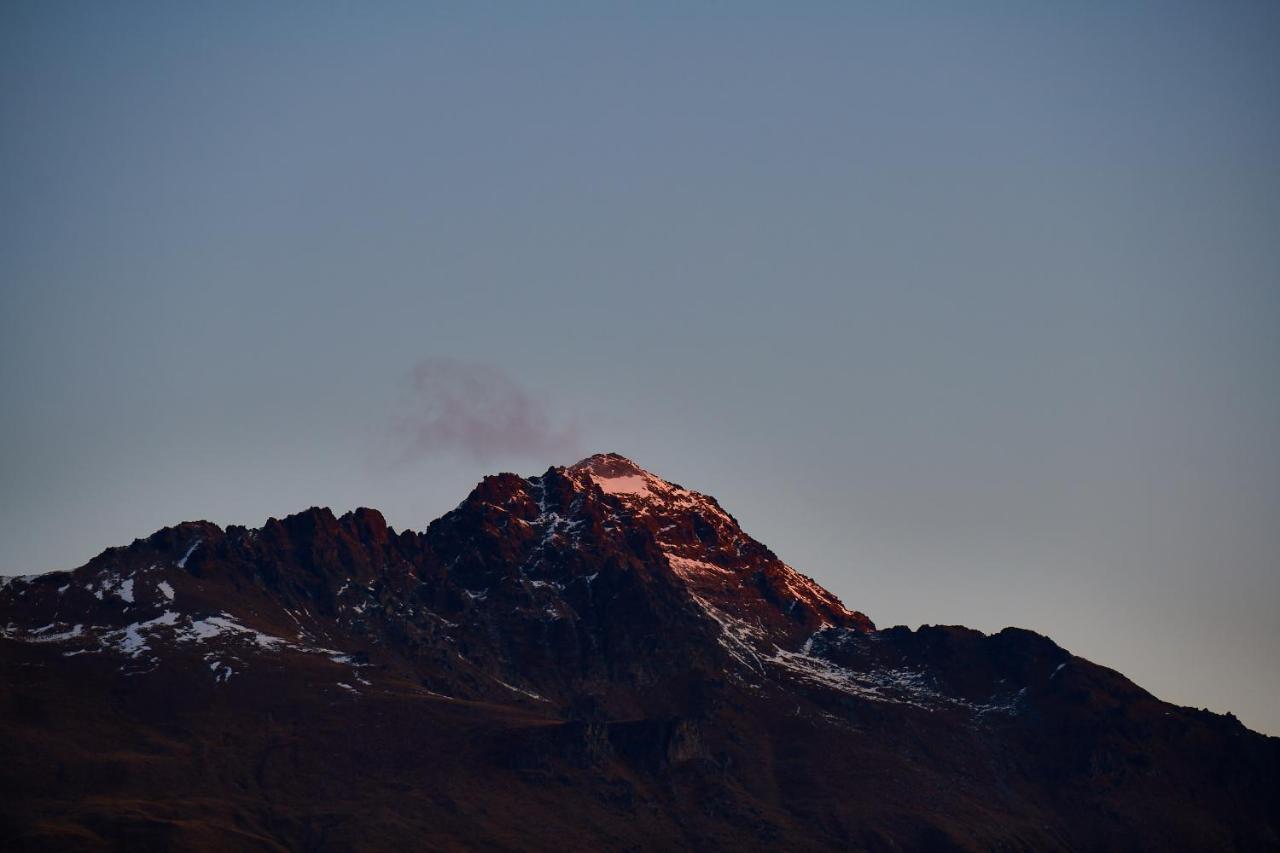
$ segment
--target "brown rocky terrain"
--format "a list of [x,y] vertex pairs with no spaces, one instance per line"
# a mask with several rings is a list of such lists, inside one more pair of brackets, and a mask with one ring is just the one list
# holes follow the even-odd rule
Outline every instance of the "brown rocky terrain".
[[663,480],[608,453],[528,479],[507,473],[486,478],[461,505],[420,532],[395,532],[374,509],[342,515],[315,508],[253,529],[189,522],[105,552],[75,571],[7,579],[0,593],[0,843],[5,850],[647,850],[651,849],[1256,850],[1280,848],[1280,741],[1249,731],[1233,718],[1163,703],[1113,671],[1072,655],[1043,636],[1012,627],[992,636],[959,627],[879,628],[746,534],[714,499]]

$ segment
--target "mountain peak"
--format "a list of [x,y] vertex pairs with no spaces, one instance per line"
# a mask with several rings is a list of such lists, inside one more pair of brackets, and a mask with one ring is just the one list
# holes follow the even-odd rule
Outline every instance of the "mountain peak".
[[567,469],[570,473],[588,475],[605,493],[625,495],[644,495],[649,493],[651,485],[670,485],[619,453],[610,453],[595,454],[578,462]]
[[591,473],[603,477],[638,476],[650,473],[625,456],[612,452],[593,454],[568,467],[570,471]]
[[[349,849],[372,837],[396,846],[448,846],[455,835],[478,847],[613,849],[628,831],[655,848],[752,848],[781,839],[799,849],[1038,849],[1275,847],[1280,744],[1247,732],[1233,719],[1161,703],[1116,673],[1075,657],[1036,633],[1012,629],[990,636],[956,626],[882,630],[748,535],[714,498],[659,478],[619,454],[604,453],[529,479],[510,472],[486,477],[463,503],[421,532],[394,533],[375,509],[336,515],[318,506],[253,529],[191,521],[104,553],[75,571],[0,580],[0,698],[0,742],[0,849],[65,848],[88,836],[119,847],[233,848],[251,837],[282,849]],[[387,816],[383,803],[415,791],[415,808]]]
[[[617,501],[629,523],[647,530],[671,572],[678,576],[700,606],[720,625],[747,619],[744,634],[768,643],[798,641],[820,626],[837,626],[872,632],[875,626],[864,614],[848,610],[835,596],[778,559],[768,548],[750,537],[716,499],[658,477],[620,454],[601,452],[562,470],[580,487],[592,484]],[[731,643],[735,655],[741,649]]]

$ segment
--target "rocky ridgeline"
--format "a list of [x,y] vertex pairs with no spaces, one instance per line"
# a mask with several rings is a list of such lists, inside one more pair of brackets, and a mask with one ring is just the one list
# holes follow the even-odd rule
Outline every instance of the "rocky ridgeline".
[[[830,847],[1258,849],[1277,843],[1277,744],[1229,718],[1164,704],[1112,671],[1080,659],[1033,632],[1011,629],[989,636],[956,626],[882,630],[746,534],[715,499],[664,480],[614,453],[526,478],[506,473],[485,478],[459,506],[419,532],[391,530],[375,509],[335,515],[318,507],[253,529],[188,522],[101,554],[76,571],[6,579],[0,591],[0,658],[5,810],[0,813],[0,844],[12,848],[154,846],[349,849],[360,839],[449,847],[462,837],[496,847]],[[387,808],[407,795],[414,807]]]

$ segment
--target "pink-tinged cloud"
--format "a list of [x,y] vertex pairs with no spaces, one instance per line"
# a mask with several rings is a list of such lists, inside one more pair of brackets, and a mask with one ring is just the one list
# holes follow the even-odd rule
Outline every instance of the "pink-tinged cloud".
[[489,365],[462,362],[444,358],[432,358],[419,363],[412,371],[404,404],[393,425],[403,462],[437,454],[460,453],[482,462],[513,455],[565,458],[578,448],[578,432],[573,424],[558,424],[545,402],[532,395],[502,369]]

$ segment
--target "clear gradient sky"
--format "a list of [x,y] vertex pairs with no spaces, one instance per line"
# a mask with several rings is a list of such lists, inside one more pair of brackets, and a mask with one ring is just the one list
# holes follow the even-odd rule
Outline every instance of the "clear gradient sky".
[[[188,518],[250,525],[312,505],[380,507],[395,526],[419,528],[456,504],[486,471],[533,473],[595,451],[618,450],[664,477],[716,495],[757,538],[880,623],[1031,627],[1175,702],[1237,713],[1249,726],[1280,735],[1280,7],[1273,2],[871,4],[71,3],[43,1],[0,5],[0,572],[77,567],[102,549]],[[472,441],[455,428],[497,412],[507,425]],[[453,422],[414,432],[444,399]]]

